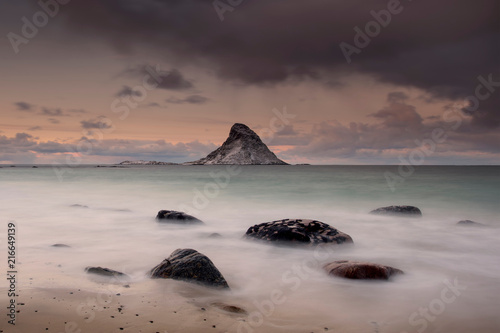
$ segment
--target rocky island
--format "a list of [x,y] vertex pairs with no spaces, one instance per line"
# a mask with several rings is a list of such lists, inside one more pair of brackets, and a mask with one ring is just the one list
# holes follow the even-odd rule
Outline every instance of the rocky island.
[[244,124],[236,123],[231,127],[229,135],[225,142],[218,148],[203,158],[196,161],[188,162],[180,164],[168,162],[148,161],[141,160],[137,161],[123,161],[118,165],[289,165],[277,157],[267,146],[254,131]]
[[142,160],[132,161],[127,160],[120,163],[118,164],[120,165],[178,165],[178,163],[167,162],[153,161],[146,161]]
[[235,123],[231,128],[229,135],[225,142],[217,149],[201,159],[196,161],[184,163],[186,165],[262,165],[287,165],[289,164],[279,159],[267,146],[254,131],[244,124],[239,123]]

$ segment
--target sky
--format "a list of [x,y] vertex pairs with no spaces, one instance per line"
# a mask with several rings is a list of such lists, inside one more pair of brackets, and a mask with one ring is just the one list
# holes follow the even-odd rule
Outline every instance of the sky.
[[500,164],[500,0],[455,1],[451,0],[144,0],[18,0],[1,2],[0,14],[0,164],[69,164],[118,163],[125,160],[149,160],[180,162],[197,160],[222,144],[234,123],[244,123],[254,130],[278,157],[290,163],[335,164]]

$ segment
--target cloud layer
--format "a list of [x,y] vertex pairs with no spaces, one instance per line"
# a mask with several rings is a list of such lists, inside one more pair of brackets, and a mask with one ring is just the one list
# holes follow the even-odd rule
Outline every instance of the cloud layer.
[[[221,80],[237,93],[249,87],[248,92],[257,86],[272,94],[286,85],[304,83],[304,90],[322,84],[330,91],[343,89],[354,80],[381,83],[384,88],[395,89],[387,97],[387,104],[377,111],[349,110],[358,115],[371,113],[365,121],[339,123],[324,110],[325,122],[316,122],[312,128],[301,127],[298,121],[273,134],[272,146],[296,146],[288,150],[282,149],[283,158],[339,156],[349,158],[354,156],[398,154],[417,146],[416,140],[428,139],[436,128],[446,130],[447,140],[437,147],[437,154],[499,153],[500,107],[500,2],[496,0],[461,1],[451,0],[398,1],[394,0],[308,0],[255,0],[238,3],[219,0],[232,8],[222,13],[214,8],[212,0],[71,0],[49,24],[53,33],[40,34],[39,40],[51,39],[47,45],[74,43],[71,48],[91,48],[109,58],[109,45],[117,55],[116,59],[137,63],[138,55],[147,63],[161,59],[168,69],[151,71],[151,65],[131,66],[117,76],[157,86],[164,95],[161,100],[171,105],[161,113],[153,108],[167,108],[156,101],[148,101],[143,111],[165,119],[179,109],[211,110],[219,115],[234,117],[239,114],[224,109],[224,101],[233,108],[237,99],[224,92],[215,98],[210,94],[219,91],[206,85]],[[44,120],[43,124],[31,123],[25,127],[44,138],[42,127],[62,129],[65,125],[84,130],[109,129],[109,125],[95,112],[57,107],[43,107],[47,99],[24,101],[24,94],[11,99],[9,125],[32,116]],[[128,158],[159,158],[155,151],[165,153],[162,159],[196,156],[194,143],[188,148],[160,141],[108,140],[96,145],[92,154],[116,154]],[[48,154],[73,154],[78,142],[40,141],[31,134],[17,133],[18,125],[1,138],[3,160],[8,161],[14,150],[27,157]],[[460,121],[459,127],[442,117],[448,110],[432,113],[411,102],[416,90],[431,110],[444,101]],[[141,93],[128,82],[121,82],[105,93],[119,98],[140,97]],[[30,3],[40,11],[38,0],[21,0],[22,4]],[[349,45],[353,51],[347,57],[340,45]],[[368,85],[359,92],[360,99],[367,95]],[[389,11],[388,6],[397,6],[397,13]],[[308,109],[297,112],[307,116]],[[317,105],[330,101],[328,97]],[[310,125],[313,120],[302,119]],[[201,144],[200,153],[207,147]],[[221,110],[214,110],[220,102]],[[181,108],[170,104],[184,104]]]
[[203,104],[209,101],[210,100],[206,97],[199,95],[191,95],[181,99],[173,97],[167,99],[166,101],[167,103],[180,104],[186,104],[184,103],[193,104]]
[[49,156],[53,161],[53,156],[58,156],[59,163],[75,162],[75,156],[84,163],[90,163],[109,157],[115,163],[128,159],[135,160],[139,159],[178,162],[183,162],[200,158],[217,147],[212,144],[205,144],[195,141],[184,143],[171,143],[164,140],[121,140],[117,139],[101,140],[93,140],[83,137],[79,140],[68,143],[63,143],[55,141],[42,141],[28,133],[18,133],[12,137],[0,135],[0,163],[39,163]]
[[[477,155],[487,155],[490,162],[499,160],[496,156],[500,153],[500,131],[486,131],[475,126],[471,117],[463,114],[459,109],[449,110],[441,117],[425,119],[416,111],[415,107],[405,102],[404,94],[397,92],[388,94],[388,105],[369,116],[376,119],[376,123],[368,123],[352,122],[346,125],[338,122],[326,122],[315,124],[310,132],[300,133],[289,127],[284,134],[275,136],[271,142],[272,146],[289,145],[297,146],[281,153],[284,158],[296,159],[306,157],[312,160],[318,160],[331,161],[332,157],[354,161],[358,158],[358,163],[364,157],[384,157],[386,163],[398,164],[400,156],[407,159],[412,150],[427,149],[430,153],[425,157],[431,161],[435,161],[444,156],[449,157],[450,153],[464,156],[470,159]],[[439,133],[439,139],[435,138]]]
[[[389,3],[399,3],[399,1],[377,0],[370,1],[354,0],[327,1],[319,0],[253,0],[226,11],[222,23],[211,1],[196,0],[172,1],[145,0],[141,1],[97,0],[76,0],[63,11],[68,18],[66,22],[75,34],[84,34],[103,39],[121,53],[130,53],[143,46],[155,50],[169,60],[185,64],[197,64],[214,70],[220,78],[251,84],[274,84],[293,79],[324,80],[325,84],[340,76],[352,73],[372,75],[381,81],[408,87],[417,87],[425,90],[435,98],[449,98],[458,100],[474,94],[478,76],[493,74],[496,83],[500,81],[499,69],[500,49],[499,42],[499,22],[500,2],[493,0],[461,1],[450,0],[401,2],[396,13],[384,18]],[[498,93],[482,102],[473,119],[475,126],[498,127],[500,123],[498,108],[500,98]],[[356,27],[365,32],[370,28],[369,22],[376,22],[375,16],[385,23],[358,45],[361,51],[352,55],[352,63],[348,65],[339,45],[343,42],[355,45]],[[165,89],[182,89],[190,87],[178,72],[173,71],[163,85]]]

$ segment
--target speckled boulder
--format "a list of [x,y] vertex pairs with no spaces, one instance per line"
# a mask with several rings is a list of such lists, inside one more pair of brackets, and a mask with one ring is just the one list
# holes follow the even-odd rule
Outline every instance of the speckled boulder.
[[193,249],[177,249],[166,259],[164,260],[150,271],[151,278],[167,278],[196,283],[212,287],[221,288],[229,288],[229,287],[225,279],[209,258]]
[[342,260],[340,261],[335,261],[327,264],[323,267],[328,274],[331,275],[351,279],[359,279],[382,280],[388,280],[392,275],[399,274],[403,274],[403,271],[392,267],[372,263]]
[[339,244],[346,243],[352,243],[353,241],[351,237],[345,233],[341,232],[325,223],[319,221],[307,219],[286,219],[276,221],[263,223],[252,226],[246,231],[246,236],[262,240],[284,243],[295,243],[310,244],[331,243]]
[[168,210],[160,210],[155,218],[160,222],[172,223],[183,224],[203,224],[204,222],[194,217],[183,212]]
[[409,217],[421,217],[422,213],[420,209],[416,207],[412,206],[406,206],[402,205],[404,206],[391,206],[383,207],[373,210],[370,212],[371,214],[386,215],[411,216]]

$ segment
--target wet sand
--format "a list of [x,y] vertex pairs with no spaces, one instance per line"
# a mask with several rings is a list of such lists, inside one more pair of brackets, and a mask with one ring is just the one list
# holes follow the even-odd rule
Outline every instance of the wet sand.
[[[361,311],[354,316],[347,316],[341,304],[337,304],[328,309],[313,308],[307,301],[302,308],[300,299],[293,299],[293,308],[288,302],[281,306],[277,305],[270,314],[265,305],[260,307],[255,301],[244,298],[231,291],[220,291],[174,280],[145,280],[134,283],[99,283],[92,281],[95,285],[90,291],[77,288],[51,288],[29,287],[20,289],[17,303],[16,326],[9,325],[4,314],[0,326],[0,333],[15,332],[29,333],[44,332],[70,333],[93,332],[157,332],[161,333],[184,332],[188,333],[215,332],[236,332],[240,333],[263,332],[275,333],[326,332],[406,333],[417,332],[417,327],[409,324],[408,319],[395,314],[378,321],[369,320],[371,314]],[[497,332],[498,323],[486,314],[484,320],[478,317],[473,321],[459,321],[445,312],[436,320],[427,324],[426,332]],[[8,304],[6,290],[0,290],[0,304]],[[385,307],[382,301],[379,307]]]
[[[162,333],[173,332],[320,332],[333,330],[333,326],[328,327],[326,323],[320,325],[311,323],[299,323],[293,314],[280,313],[279,309],[272,315],[262,320],[257,316],[249,317],[249,313],[256,310],[251,303],[232,296],[230,292],[223,292],[176,281],[151,280],[125,286],[127,284],[102,284],[94,291],[86,291],[76,288],[55,289],[51,288],[31,288],[20,290],[17,302],[16,326],[10,325],[4,317],[0,325],[0,332],[65,332],[69,333],[86,332],[158,332]],[[1,304],[8,304],[6,293],[2,291]],[[253,321],[251,326],[247,324],[249,319]],[[310,320],[315,320],[313,315]]]

